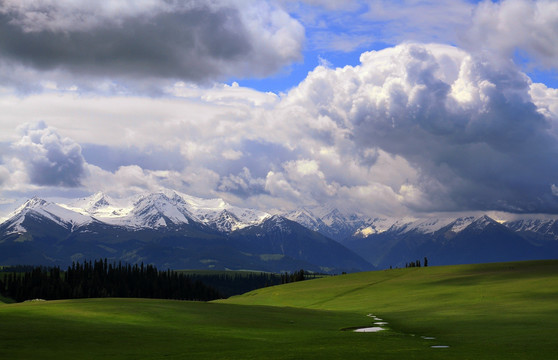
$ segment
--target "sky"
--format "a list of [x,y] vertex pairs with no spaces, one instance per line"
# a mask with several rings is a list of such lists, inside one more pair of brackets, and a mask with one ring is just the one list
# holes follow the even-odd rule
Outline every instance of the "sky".
[[21,204],[22,199],[34,196],[56,198],[84,197],[100,191],[117,198],[167,188],[205,198],[222,198],[235,205],[270,211],[285,211],[303,207],[328,206],[365,215],[403,216],[436,212],[501,211],[516,213],[558,213],[558,1],[376,0],[109,0],[0,0],[0,214]]

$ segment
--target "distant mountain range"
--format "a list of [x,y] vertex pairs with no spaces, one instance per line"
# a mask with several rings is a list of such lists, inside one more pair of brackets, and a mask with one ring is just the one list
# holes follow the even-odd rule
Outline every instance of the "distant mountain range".
[[408,262],[428,258],[430,265],[438,265],[551,258],[558,258],[558,220],[548,217],[512,219],[500,222],[481,214],[454,217],[404,218],[368,218],[357,215],[346,215],[336,209],[321,208],[301,209],[287,213],[272,215],[264,212],[232,206],[221,199],[202,199],[169,190],[122,199],[114,199],[101,193],[64,204],[56,203],[37,198],[30,199],[11,214],[7,220],[0,224],[0,264],[37,264],[66,266],[77,260],[104,258],[131,263],[149,263],[161,268],[186,269],[239,269],[281,272],[302,269],[319,272],[336,273],[404,266]]
[[115,200],[101,193],[65,204],[59,204],[36,198],[31,199],[12,213],[9,219],[0,224],[0,264],[37,264],[66,266],[77,260],[104,258],[114,261],[153,264],[160,268],[187,269],[211,269],[256,270],[277,272],[292,271],[302,269],[318,272],[338,273],[373,269],[372,265],[341,244],[284,217],[253,210],[235,207],[219,199],[200,199],[173,191],[163,191],[124,199]]
[[303,209],[286,214],[288,218],[334,239],[361,256],[378,268],[403,267],[408,262],[420,260],[427,256],[431,265],[441,265],[558,258],[558,221],[556,216],[535,216],[525,215],[522,219],[516,215],[508,214],[509,219],[497,221],[484,214],[467,215],[456,217],[447,216],[420,218],[366,218],[355,215],[346,216],[334,209],[326,212],[322,209],[313,210]]

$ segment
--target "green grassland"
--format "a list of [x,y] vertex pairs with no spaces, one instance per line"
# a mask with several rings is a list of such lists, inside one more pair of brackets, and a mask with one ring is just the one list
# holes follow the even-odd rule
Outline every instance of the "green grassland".
[[[98,299],[0,304],[0,359],[64,359],[69,358],[140,359],[341,359],[371,358],[379,359],[549,359],[558,357],[558,261],[530,262],[400,269],[343,275],[271,287],[212,303],[138,299]],[[355,333],[346,329],[373,325],[369,312],[389,322],[388,330],[376,333]],[[431,345],[448,345],[449,349],[433,349]]]
[[413,334],[437,338],[433,343],[451,346],[445,350],[451,358],[476,359],[496,359],[558,358],[558,260],[529,262],[400,269],[345,275],[323,280],[319,279],[308,283],[296,283],[274,288],[261,289],[245,295],[231,298],[226,302],[249,305],[268,305],[374,314],[389,322],[391,330],[400,334]]

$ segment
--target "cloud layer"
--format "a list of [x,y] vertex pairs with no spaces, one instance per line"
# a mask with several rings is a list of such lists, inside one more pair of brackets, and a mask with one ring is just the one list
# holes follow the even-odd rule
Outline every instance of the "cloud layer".
[[[241,1],[130,1],[5,0],[0,5],[0,191],[3,198],[42,191],[83,192],[105,191],[118,195],[167,187],[204,197],[222,197],[238,205],[269,209],[325,204],[368,214],[407,214],[415,212],[481,210],[558,213],[558,90],[533,82],[525,73],[531,66],[555,69],[558,65],[558,10],[555,2],[518,0],[490,1],[402,1],[398,3],[376,0]],[[211,82],[228,78],[267,76],[301,59],[305,42],[310,49],[332,55],[382,43],[381,50],[362,52],[359,65],[334,68],[326,57],[285,93],[267,93],[239,86]]]
[[125,0],[93,2],[87,1],[19,1],[5,0],[0,5],[0,66],[3,82],[23,86],[22,77],[43,79],[61,84],[81,83],[84,88],[94,79],[112,82],[124,82],[137,88],[149,88],[149,83],[163,79],[177,79],[198,82],[205,82],[237,76],[263,76],[271,74],[294,61],[300,60],[305,31],[299,23],[278,7],[268,2],[254,1],[174,1],[154,0],[131,3]]
[[[558,168],[553,160],[558,155],[556,139],[550,130],[555,120],[544,116],[537,108],[530,96],[530,80],[513,65],[492,64],[488,61],[448,46],[410,44],[384,50],[362,54],[360,68],[316,69],[290,96],[297,101],[291,106],[303,109],[308,119],[326,118],[332,125],[331,140],[345,131],[345,138],[335,142],[341,144],[350,138],[348,149],[340,153],[345,156],[372,153],[377,149],[405,158],[417,172],[417,178],[408,184],[426,200],[409,206],[424,210],[491,209],[514,211],[556,211],[556,200],[549,189],[558,175]],[[365,163],[369,158],[361,155],[355,160]]]
[[[411,43],[382,50],[362,53],[360,65],[341,68],[316,67],[297,87],[280,97],[236,86],[218,86],[208,90],[179,84],[172,90],[176,98],[160,100],[130,97],[103,101],[107,108],[98,113],[97,98],[73,98],[72,107],[79,107],[83,118],[90,119],[76,131],[70,131],[73,118],[51,116],[52,124],[73,137],[71,141],[45,125],[23,127],[23,136],[14,143],[15,154],[33,184],[45,186],[82,186],[90,191],[103,190],[120,194],[166,186],[201,196],[220,196],[239,204],[267,209],[327,204],[371,214],[385,213],[397,214],[421,211],[498,210],[517,212],[558,212],[557,187],[558,182],[557,93],[541,84],[535,84],[511,62],[495,61],[448,45]],[[44,96],[36,95],[19,101],[17,106],[29,107]],[[117,109],[120,120],[115,124],[109,114]],[[61,103],[58,112],[71,114]]]

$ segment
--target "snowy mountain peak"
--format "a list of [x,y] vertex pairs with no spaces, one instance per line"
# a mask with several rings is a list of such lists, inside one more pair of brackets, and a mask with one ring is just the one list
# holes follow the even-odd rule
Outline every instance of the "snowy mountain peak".
[[70,210],[57,204],[35,197],[34,197],[26,202],[12,213],[6,221],[9,233],[21,233],[26,232],[26,228],[22,225],[29,216],[36,218],[44,218],[49,220],[66,229],[71,229],[77,226],[85,224],[94,221],[91,217]]
[[216,217],[212,220],[208,221],[208,223],[218,230],[222,232],[230,232],[242,227],[242,223],[236,215],[229,211],[225,209]]
[[[420,218],[412,217],[380,217],[368,218],[355,214],[346,214],[336,208],[327,206],[298,209],[287,213],[273,216],[266,212],[234,206],[219,198],[204,199],[166,189],[156,192],[115,199],[101,192],[96,193],[88,197],[72,200],[67,204],[50,202],[37,197],[28,200],[4,221],[14,231],[23,231],[22,224],[27,214],[44,217],[67,228],[73,228],[93,221],[135,229],[171,227],[175,229],[183,225],[196,223],[211,227],[219,232],[228,233],[250,226],[266,223],[268,227],[281,228],[287,219],[293,221],[338,241],[343,241],[351,237],[366,238],[373,235],[387,232],[395,235],[414,234],[433,234],[439,231],[458,233],[466,229],[483,229],[487,226],[500,223],[487,215],[474,214],[445,214]],[[545,233],[548,237],[558,236],[558,217],[521,218],[514,216],[512,221],[499,221],[513,231]]]
[[123,224],[129,226],[141,228],[145,227],[152,228],[156,228],[168,226],[172,224],[178,225],[183,224],[188,224],[192,215],[188,210],[186,202],[176,193],[167,193],[159,192],[140,196],[134,203],[133,208],[129,215],[124,218]]
[[17,213],[25,209],[32,209],[39,208],[44,206],[49,203],[45,200],[40,198],[36,197],[34,197],[28,200],[21,206],[17,209],[16,209],[15,213]]
[[91,201],[91,208],[99,208],[109,206],[111,202],[107,199],[107,197],[104,193],[100,192],[99,192],[92,196]]
[[131,209],[124,206],[102,192],[98,192],[91,196],[74,200],[67,204],[57,204],[62,207],[72,211],[77,212],[83,215],[94,217],[98,219],[114,217],[121,217],[128,213]]
[[390,218],[383,218],[377,217],[372,219],[371,219],[364,225],[357,229],[353,235],[357,237],[367,237],[374,234],[379,234],[385,232],[393,228],[397,220]]
[[[168,189],[164,189],[158,192],[141,194],[126,198],[114,199],[100,191],[88,197],[71,200],[67,203],[53,203],[36,197],[27,201],[5,219],[3,223],[12,220],[11,224],[21,224],[28,212],[33,211],[39,215],[66,225],[71,228],[75,225],[93,221],[135,229],[151,228],[156,229],[163,227],[178,226],[194,223],[204,224],[222,232],[231,232],[249,226],[261,223],[271,215],[261,211],[233,206],[219,198],[207,199],[199,198]],[[19,232],[24,227],[13,225]],[[18,216],[17,220],[13,217]]]
[[360,229],[364,229],[369,226],[371,220],[354,213],[346,214],[336,208],[328,206],[322,206],[324,207],[302,208],[290,212],[283,215],[288,219],[294,221],[310,229],[318,232],[335,240],[342,240],[354,235]]
[[267,219],[263,224],[264,228],[268,231],[278,231],[283,233],[287,233],[287,234],[291,232],[287,224],[288,219],[280,215],[276,214]]
[[317,218],[311,211],[305,208],[302,208],[295,210],[285,214],[284,216],[289,219],[298,223],[312,230],[317,231],[321,228],[325,226],[322,220]]
[[90,213],[95,212],[101,209],[105,208],[109,206],[114,202],[108,196],[101,192],[99,192],[88,198],[82,199],[82,203],[83,203],[82,207]]
[[473,216],[465,216],[467,217],[462,217],[458,218],[449,225],[450,227],[449,231],[453,232],[454,233],[458,233],[465,229],[466,228],[477,219]]
[[477,230],[481,230],[485,228],[490,225],[496,225],[500,224],[488,216],[486,215],[482,215],[473,221],[468,227],[469,228],[475,229]]
[[236,207],[231,205],[219,198],[205,199],[192,196],[168,189],[163,189],[156,192],[137,195],[130,198],[115,200],[103,194],[99,193],[75,203],[71,209],[83,213],[90,214],[99,220],[115,225],[134,228],[158,228],[176,225],[188,224],[192,221],[204,224],[223,232],[230,232],[251,225],[259,223],[270,215],[260,211]]
[[539,233],[554,236],[556,233],[558,236],[558,220],[554,218],[547,219],[549,218],[542,219],[538,218],[532,219],[522,219],[509,221],[505,223],[506,226],[514,231],[521,232],[526,232]]
[[336,224],[343,224],[347,222],[347,218],[337,209],[332,209],[329,213],[324,216],[323,216],[321,220],[328,226],[332,226]]

